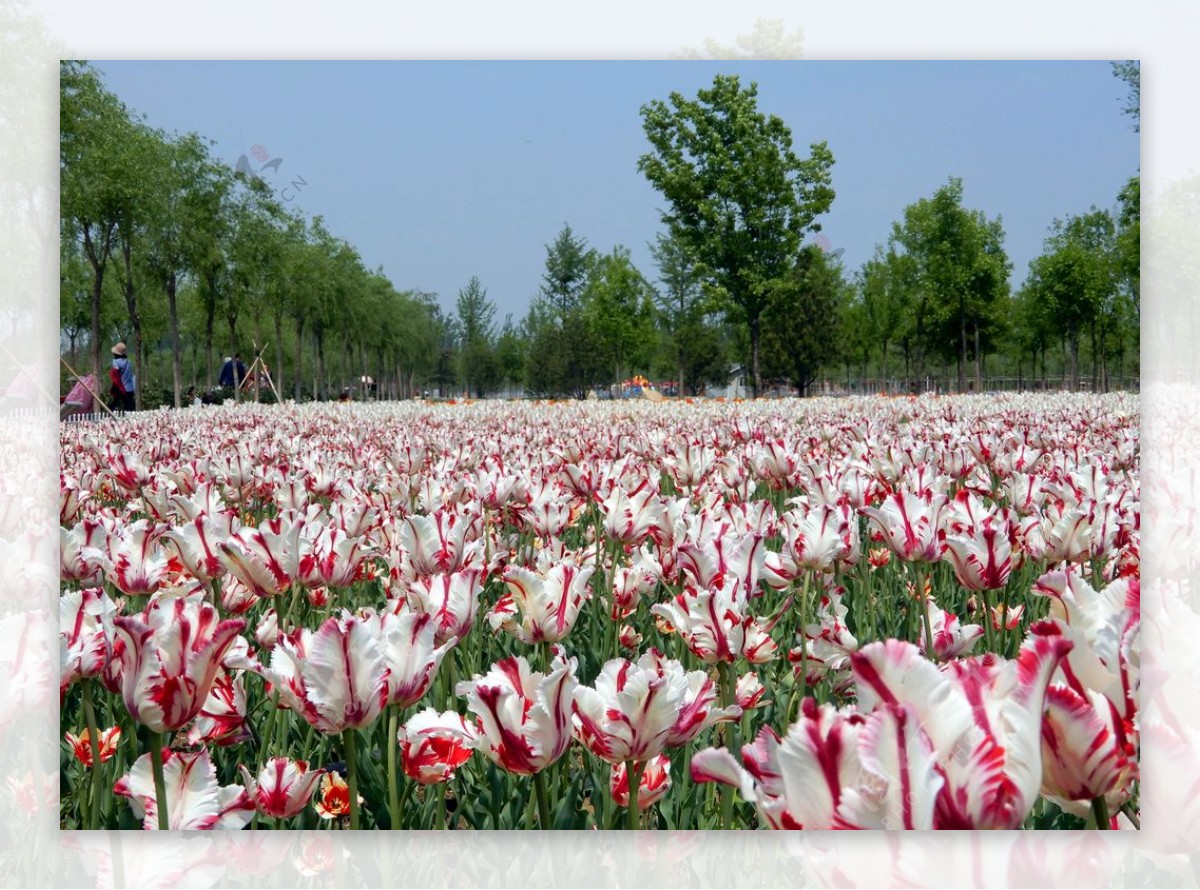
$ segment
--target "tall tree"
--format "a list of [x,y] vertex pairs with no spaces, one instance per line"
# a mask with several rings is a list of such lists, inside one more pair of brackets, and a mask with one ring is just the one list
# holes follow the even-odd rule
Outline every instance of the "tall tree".
[[[154,226],[157,194],[152,182],[163,174],[160,167],[167,151],[162,136],[141,122],[135,122],[127,134],[122,150],[125,174],[138,184],[129,191],[118,213],[116,239],[120,260],[117,268],[132,335],[134,367],[136,372],[144,378],[143,370],[146,364],[143,316],[144,304],[140,304],[143,266],[149,255],[150,233]],[[139,384],[135,390],[135,407],[141,409],[145,388]]]
[[513,323],[512,314],[506,316],[497,338],[496,355],[501,377],[506,386],[518,385],[523,382],[525,375],[525,366],[528,343],[523,328]]
[[876,374],[885,387],[890,373],[890,349],[893,344],[905,345],[904,325],[912,297],[906,259],[892,250],[885,252],[879,245],[873,258],[865,263],[858,277],[859,300],[862,316],[858,323],[866,338],[863,344],[869,355],[875,353],[877,362]]
[[150,277],[166,298],[174,403],[177,408],[182,405],[182,351],[179,329],[178,288],[180,276],[186,274],[190,241],[204,226],[202,181],[205,164],[210,161],[204,139],[195,134],[172,140],[160,133],[154,144],[156,156],[148,169],[144,184],[148,199],[145,263]]
[[655,294],[660,315],[674,359],[676,378],[681,392],[685,391],[686,368],[692,345],[685,335],[703,315],[703,277],[697,270],[695,261],[681,240],[659,232],[650,249],[657,266],[662,289]]
[[655,341],[655,310],[653,289],[632,262],[629,249],[618,245],[611,253],[594,256],[582,300],[585,315],[596,345],[605,361],[608,382],[619,381],[634,364],[638,370],[648,370]]
[[838,345],[841,341],[840,321],[848,290],[837,261],[829,258],[815,245],[804,247],[789,274],[771,283],[771,299],[764,315],[765,334],[763,343],[764,367],[771,376],[785,379],[805,397],[821,369],[839,360]]
[[1064,344],[1066,384],[1071,390],[1078,389],[1080,377],[1080,343],[1084,334],[1090,334],[1093,358],[1093,378],[1103,374],[1104,335],[1113,312],[1117,286],[1115,254],[1115,228],[1111,215],[1106,211],[1093,208],[1090,212],[1054,222],[1043,253],[1032,261],[1026,285],[1028,298],[1040,303]]
[[478,277],[473,276],[465,287],[459,291],[456,306],[457,317],[459,322],[461,374],[464,384],[480,398],[486,394],[486,390],[494,385],[499,374],[499,369],[493,349],[495,305],[489,298]]
[[996,320],[995,304],[1007,294],[1007,281],[1010,265],[1003,248],[1004,233],[1000,219],[988,220],[983,213],[962,207],[963,188],[961,179],[953,177],[930,198],[922,199],[905,208],[903,220],[894,224],[890,244],[908,258],[918,295],[915,307],[917,341],[932,341],[945,355],[957,358],[958,390],[965,391],[969,352],[974,354],[977,386],[981,375],[980,356],[984,338],[989,337]]
[[65,61],[60,64],[60,191],[61,215],[64,237],[77,238],[91,270],[89,338],[92,370],[99,378],[103,366],[101,320],[105,276],[117,245],[118,224],[135,194],[138,183],[130,174],[127,149],[134,130],[127,108],[102,83],[99,73],[85,62]]
[[800,159],[792,149],[792,133],[779,117],[758,112],[756,83],[743,90],[737,76],[717,75],[711,89],[700,91],[694,101],[672,92],[669,104],[658,99],[642,106],[643,129],[653,149],[638,160],[638,168],[669,203],[662,216],[669,232],[687,246],[712,282],[723,291],[731,318],[747,326],[755,395],[761,391],[760,349],[763,313],[769,305],[772,283],[791,270],[804,232],[820,230],[815,218],[829,209],[835,194],[831,184],[832,155],[825,142],[812,144],[809,158]]
[[547,255],[542,284],[537,296],[532,302],[524,323],[530,335],[525,381],[528,391],[541,395],[583,395],[601,372],[588,324],[584,319],[580,302],[594,254],[583,238],[575,236],[568,223],[553,243],[546,246]]
[[233,228],[232,213],[233,204],[232,195],[236,185],[232,168],[211,160],[201,162],[195,184],[189,197],[194,223],[187,241],[187,265],[198,284],[203,317],[203,335],[205,358],[205,387],[210,390],[215,384],[213,347],[216,313],[229,287],[230,271],[228,260],[229,244]]
[[586,281],[590,251],[587,247],[585,239],[575,236],[569,224],[565,224],[553,244],[546,246],[547,255],[540,294],[554,307],[560,322],[578,307],[579,298]]

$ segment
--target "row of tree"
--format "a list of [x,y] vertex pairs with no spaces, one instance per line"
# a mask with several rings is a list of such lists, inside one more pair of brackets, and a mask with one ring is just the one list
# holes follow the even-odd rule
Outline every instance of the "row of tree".
[[164,134],[133,114],[104,86],[91,65],[65,61],[61,68],[61,328],[74,363],[85,346],[89,368],[103,372],[112,342],[126,340],[141,378],[137,399],[160,401],[155,382],[170,379],[170,396],[178,407],[186,381],[212,389],[224,354],[261,352],[281,396],[326,398],[336,381],[378,377],[393,396],[411,394],[435,373],[449,325],[435,294],[397,290],[380,269],[368,269],[353,246],[332,234],[319,216],[309,219],[285,206],[287,201],[262,178],[215,160],[201,136]]
[[907,208],[873,258],[852,274],[810,240],[834,200],[831,151],[818,142],[801,158],[783,121],[758,111],[756,87],[722,75],[692,100],[676,94],[641,108],[649,148],[637,167],[664,197],[663,232],[651,247],[655,273],[638,270],[625,246],[594,250],[567,225],[548,246],[541,285],[524,318],[497,323],[495,305],[477,276],[469,279],[447,312],[435,294],[396,288],[380,269],[368,269],[353,246],[329,232],[320,216],[308,220],[246,164],[234,169],[212,157],[203,138],[162,133],[125,108],[87,64],[65,61],[61,70],[62,334],[73,363],[104,369],[110,342],[127,340],[142,378],[139,404],[179,403],[189,382],[212,389],[223,353],[261,354],[282,397],[323,399],[348,386],[393,399],[425,391],[581,396],[640,373],[693,394],[725,381],[740,363],[757,394],[778,383],[808,394],[822,378],[869,379],[913,389],[935,379],[961,391],[981,387],[989,376],[1012,375],[1080,386],[1087,367],[1096,389],[1138,369],[1139,180],[1132,178],[1110,210],[1096,209],[1056,221],[1020,289],[1011,293],[1002,222],[963,205],[963,184],[957,178]]

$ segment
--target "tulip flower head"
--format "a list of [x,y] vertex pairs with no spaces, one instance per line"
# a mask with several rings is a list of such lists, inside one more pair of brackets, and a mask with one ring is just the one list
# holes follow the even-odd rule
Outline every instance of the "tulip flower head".
[[455,638],[436,646],[436,622],[432,615],[417,613],[398,614],[385,612],[371,618],[379,623],[379,630],[388,676],[388,704],[403,708],[411,706],[424,697],[433,682],[442,659],[455,643]]
[[503,575],[508,589],[489,614],[488,619],[494,630],[505,630],[523,643],[558,642],[565,638],[573,627],[584,601],[590,597],[588,583],[595,566],[580,566],[570,561],[558,561],[545,572],[536,572],[517,566],[510,566]]
[[249,796],[260,814],[275,818],[291,818],[299,814],[311,801],[318,784],[327,773],[321,769],[310,769],[306,761],[291,760],[285,757],[275,757],[268,760],[255,779],[244,765],[238,765]]
[[466,568],[451,574],[438,574],[414,580],[407,585],[407,604],[415,611],[432,615],[434,619],[435,641],[439,646],[451,640],[461,640],[467,637],[473,628],[483,587],[483,573],[477,568]]
[[142,519],[124,528],[108,539],[109,554],[98,557],[109,581],[126,595],[147,595],[155,593],[166,580],[169,572],[168,556],[161,544],[160,539],[167,528]]
[[443,510],[430,515],[412,515],[405,517],[399,528],[399,539],[403,552],[403,574],[410,578],[424,577],[436,574],[449,574],[457,571],[462,567],[467,547],[465,541],[469,523],[457,514]]
[[[937,606],[933,599],[929,598],[926,603],[930,618],[930,624],[933,637],[933,653],[938,661],[944,661],[968,654],[985,631],[983,626],[974,624],[963,625],[955,614],[944,611]],[[928,657],[928,649],[923,626],[918,629],[919,638],[918,643],[923,653]]]
[[948,662],[940,668],[922,658],[916,646],[896,640],[871,643],[851,657],[859,708],[867,713],[878,705],[900,703],[912,708],[933,748],[937,770],[946,782],[937,799],[937,828],[1019,828],[1035,802],[1041,779],[1041,724],[1046,692],[1051,676],[1072,645],[1046,624],[1036,626],[1017,659],[1009,661],[990,655]]
[[113,622],[117,614],[117,606],[101,588],[86,588],[82,590],[68,590],[61,595],[59,620],[61,648],[61,688],[65,689],[74,681],[99,676],[108,664],[113,652],[115,627]]
[[660,531],[665,516],[663,506],[656,490],[644,480],[633,492],[628,492],[620,485],[615,486],[611,494],[601,502],[601,508],[604,516],[604,531],[611,540],[618,541],[630,547],[638,547],[652,533]]
[[[314,806],[320,818],[328,820],[341,819],[350,815],[350,796],[349,785],[337,771],[326,771],[321,779],[318,799]],[[365,802],[360,794],[357,801],[360,806]]]
[[384,649],[381,624],[376,616],[360,617],[344,611],[341,616],[328,618],[315,633],[302,628],[290,635],[281,635],[273,650],[267,675],[279,692],[281,702],[298,713],[318,731],[331,734],[368,726],[377,718],[387,703],[391,690],[390,675]]
[[[645,765],[639,783],[637,805],[638,811],[643,811],[662,799],[671,788],[672,782],[670,774],[671,764],[667,754],[660,754],[649,760]],[[630,791],[627,764],[621,763],[611,765],[610,782],[610,792],[615,803],[623,809],[628,807]]]
[[[164,748],[162,754],[169,830],[242,829],[253,817],[257,808],[244,787],[238,785],[220,786],[207,749],[189,753]],[[130,771],[114,785],[113,793],[128,798],[135,815],[143,820],[143,829],[158,830],[157,803],[150,753],[146,753],[136,761]]]
[[[79,738],[67,732],[65,738],[76,758],[87,768],[91,768],[93,764],[93,754],[91,742],[90,729],[84,728]],[[116,754],[121,735],[121,729],[115,726],[104,730],[100,734],[99,747],[100,759],[102,763],[108,761]]]
[[188,744],[193,745],[211,743],[221,746],[227,746],[249,740],[251,736],[249,730],[245,725],[246,713],[245,673],[238,671],[235,677],[221,670],[188,735]]
[[114,622],[117,643],[114,657],[120,668],[121,691],[126,707],[133,718],[156,732],[179,730],[200,712],[218,675],[221,661],[246,625],[242,619],[219,620],[216,609],[196,594],[180,598],[153,600],[141,615],[115,617]]
[[430,706],[412,717],[397,733],[404,773],[411,779],[425,785],[448,782],[453,779],[456,769],[468,760],[473,752],[475,734],[463,716],[453,711],[440,713]]
[[941,515],[948,502],[945,494],[922,498],[907,491],[899,491],[887,497],[879,508],[867,507],[860,508],[859,512],[867,517],[884,536],[884,541],[895,555],[905,561],[932,563],[939,560],[943,544],[939,538]]
[[1009,524],[999,522],[987,522],[964,533],[950,536],[945,540],[945,554],[953,566],[956,577],[962,586],[973,591],[1001,589],[1006,584],[1013,565]]
[[622,658],[607,661],[592,687],[581,686],[575,691],[572,709],[575,736],[593,755],[611,764],[649,760],[668,748],[682,746],[714,723],[739,718],[743,710],[735,704],[725,708],[715,707],[717,691],[713,680],[703,671],[686,672],[680,662],[663,658],[656,650],[650,650],[635,663]]
[[286,591],[297,577],[299,572],[300,542],[303,520],[298,520],[288,525],[278,524],[278,529],[266,522],[259,528],[244,528],[226,540],[218,543],[221,561],[227,571],[261,597],[271,597]]
[[767,826],[777,829],[928,829],[934,827],[934,809],[943,781],[937,771],[933,748],[921,731],[915,709],[901,704],[885,704],[866,716],[853,710],[839,711],[831,704],[818,705],[812,697],[802,701],[801,715],[782,741],[771,727],[763,727],[754,743],[743,746],[741,765],[727,749],[708,748],[694,755],[690,766],[694,782],[718,782],[738,788],[743,799],[754,804]]
[[456,694],[467,699],[468,710],[477,717],[477,734],[473,746],[507,771],[521,775],[531,775],[540,771],[563,755],[571,739],[571,701],[578,684],[575,674],[576,660],[567,660],[560,648],[556,653],[549,675],[533,671],[524,657],[513,657],[494,664],[488,674],[457,684]]
[[208,514],[202,514],[178,527],[172,528],[165,532],[164,536],[186,569],[198,580],[206,583],[224,574],[227,570],[221,559],[219,546],[229,535],[226,531],[228,523],[214,521]]
[[689,649],[705,663],[734,662],[741,658],[755,664],[769,661],[775,658],[778,646],[770,636],[774,621],[754,617],[749,611],[749,604],[730,588],[698,589],[690,587],[670,601],[652,606],[650,611],[664,620],[674,631],[678,632]]

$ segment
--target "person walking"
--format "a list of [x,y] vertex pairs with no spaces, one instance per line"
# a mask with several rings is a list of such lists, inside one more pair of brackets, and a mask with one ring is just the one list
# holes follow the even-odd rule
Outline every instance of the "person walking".
[[135,403],[136,377],[128,358],[126,344],[119,342],[112,348],[113,362],[110,372],[110,378],[113,407],[125,411],[135,411]]

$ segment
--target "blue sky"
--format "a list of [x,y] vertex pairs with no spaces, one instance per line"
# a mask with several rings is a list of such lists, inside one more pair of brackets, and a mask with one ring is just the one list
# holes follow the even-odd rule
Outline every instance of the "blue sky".
[[1054,218],[1113,204],[1120,188],[1139,168],[1139,138],[1120,111],[1126,91],[1105,62],[386,62],[275,62],[110,61],[97,63],[110,89],[151,124],[169,131],[194,131],[213,140],[212,153],[232,165],[257,144],[281,164],[263,175],[288,188],[282,194],[309,215],[322,214],[330,230],[355,245],[370,268],[380,264],[396,286],[437,292],[448,309],[471,275],[478,275],[499,310],[520,319],[540,283],[546,248],[566,222],[593,247],[605,251],[623,243],[649,278],[656,278],[647,245],[661,229],[659,196],[635,169],[647,147],[638,110],[644,103],[677,91],[691,98],[718,73],[734,73],[759,85],[759,110],[783,117],[801,154],[815,141],[826,140],[833,154],[835,202],[820,222],[850,273],[867,260],[909,203],[930,195],[952,175],[964,179],[964,204],[1003,217],[1014,288],[1020,285]]

